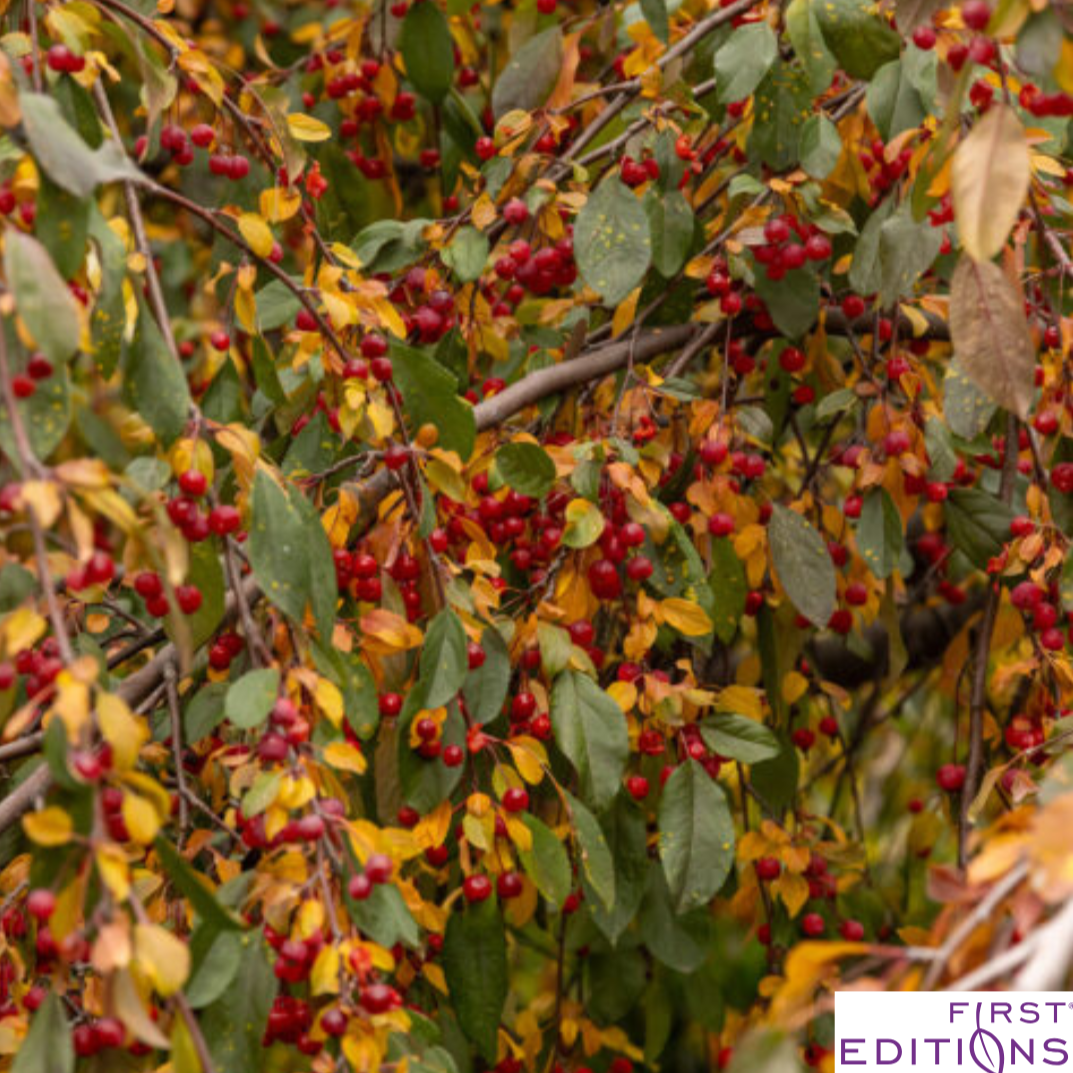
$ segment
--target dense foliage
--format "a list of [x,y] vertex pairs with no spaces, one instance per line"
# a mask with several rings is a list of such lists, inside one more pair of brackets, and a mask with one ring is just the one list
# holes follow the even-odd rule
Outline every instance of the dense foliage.
[[1037,0],[896,1],[531,0],[485,5],[462,0],[31,0],[6,6],[0,52],[0,527],[0,870],[0,1066],[16,1073],[551,1070],[832,1069],[832,985],[928,988],[951,982],[1061,987],[1070,931],[1073,693],[1073,417],[1067,148],[1073,111],[1073,24],[1068,7]]

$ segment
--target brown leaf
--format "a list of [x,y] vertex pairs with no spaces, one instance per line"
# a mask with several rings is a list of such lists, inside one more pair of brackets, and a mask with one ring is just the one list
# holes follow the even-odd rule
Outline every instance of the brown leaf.
[[990,109],[958,147],[953,160],[951,180],[958,233],[964,249],[977,260],[987,261],[1000,251],[1017,219],[1029,188],[1031,173],[1029,149],[1022,124],[1011,107],[999,104]]
[[996,402],[1021,418],[1027,417],[1032,400],[1036,359],[1028,324],[1016,289],[1000,268],[989,261],[975,261],[963,255],[954,273],[951,290],[950,327],[955,353],[960,365],[977,386]]

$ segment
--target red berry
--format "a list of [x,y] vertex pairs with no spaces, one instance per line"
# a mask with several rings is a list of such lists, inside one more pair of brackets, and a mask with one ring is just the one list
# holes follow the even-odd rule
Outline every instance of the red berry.
[[530,801],[528,792],[524,788],[516,787],[511,787],[505,791],[502,800],[503,805],[506,810],[511,813],[515,813],[523,811],[527,809]]
[[492,893],[492,884],[489,878],[482,874],[475,874],[466,877],[463,883],[463,894],[466,900],[471,903],[485,901]]
[[217,330],[212,332],[209,338],[210,345],[216,350],[220,352],[225,352],[230,348],[231,340],[229,333],[223,330]]
[[36,391],[36,384],[33,378],[25,374],[17,374],[11,378],[12,391],[17,399],[27,399],[33,396]]
[[31,891],[27,897],[26,906],[28,913],[40,922],[49,919],[54,913],[56,906],[56,898],[51,890],[44,888],[38,888]]
[[34,353],[27,362],[26,372],[33,380],[38,381],[45,380],[52,376],[54,368],[50,360],[44,354],[38,353]]
[[205,494],[208,484],[206,476],[200,470],[190,469],[179,475],[178,482],[180,488],[187,496],[199,497]]
[[857,920],[850,919],[843,922],[840,927],[840,934],[846,941],[853,942],[859,942],[864,938],[865,932],[864,926]]
[[776,858],[764,857],[757,860],[755,865],[757,877],[763,881],[772,881],[778,878],[781,873],[781,864]]
[[991,11],[987,3],[982,0],[965,0],[961,8],[962,19],[966,27],[973,30],[983,30],[990,20]]
[[805,915],[801,921],[801,929],[803,934],[810,938],[817,938],[823,935],[826,929],[825,922],[820,914],[813,912]]
[[632,775],[626,778],[626,787],[628,792],[634,799],[639,801],[645,799],[648,795],[650,791],[650,785],[648,779],[640,775]]
[[497,880],[497,892],[499,897],[504,900],[509,900],[520,896],[524,887],[522,877],[515,871],[501,873]]
[[953,793],[961,790],[965,781],[965,766],[960,764],[948,763],[939,768],[936,778],[938,786],[947,793]]
[[195,585],[183,585],[176,588],[175,594],[180,610],[185,614],[194,614],[201,606],[203,597],[201,592]]

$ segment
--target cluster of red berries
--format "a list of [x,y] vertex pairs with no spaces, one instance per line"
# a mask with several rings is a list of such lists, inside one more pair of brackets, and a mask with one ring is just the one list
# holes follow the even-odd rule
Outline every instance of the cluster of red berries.
[[24,373],[15,374],[10,381],[15,398],[26,400],[36,393],[38,383],[48,379],[53,375],[54,369],[53,364],[44,354],[35,353],[28,359]]
[[0,691],[4,691],[13,687],[20,676],[24,679],[23,683],[27,696],[31,698],[50,687],[64,666],[59,654],[59,646],[55,638],[46,637],[36,649],[29,648],[18,651],[12,662],[6,661],[0,662]]
[[[1014,586],[1010,591],[1011,604],[1022,612],[1026,626],[1035,635],[1041,648],[1048,651],[1061,651],[1065,646],[1067,639],[1061,628],[1060,596],[1056,582],[1045,588],[1030,580],[1025,580]],[[1069,643],[1073,645],[1073,625],[1068,632]],[[1073,621],[1073,611],[1065,616],[1068,623]]]
[[46,55],[46,62],[49,69],[55,72],[72,74],[81,72],[85,69],[86,63],[84,56],[75,53],[67,46],[61,43],[51,45]]
[[781,214],[766,221],[763,231],[765,240],[764,244],[753,247],[753,255],[758,264],[763,265],[767,278],[773,281],[781,280],[788,271],[800,269],[809,261],[818,262],[826,260],[832,255],[832,245],[830,239],[815,226],[791,214]]
[[208,480],[201,471],[192,469],[179,475],[178,483],[181,494],[170,498],[165,504],[168,517],[190,543],[199,543],[214,535],[222,537],[238,532],[241,524],[241,515],[236,507],[226,504],[219,505],[206,512],[201,511],[198,502],[208,491]]
[[[164,585],[159,575],[152,571],[144,571],[135,576],[134,583],[135,592],[144,600],[147,612],[153,617],[162,618],[169,613],[170,605],[164,590]],[[180,610],[185,614],[195,614],[199,609],[203,601],[203,595],[197,586],[190,584],[175,587],[175,599]]]

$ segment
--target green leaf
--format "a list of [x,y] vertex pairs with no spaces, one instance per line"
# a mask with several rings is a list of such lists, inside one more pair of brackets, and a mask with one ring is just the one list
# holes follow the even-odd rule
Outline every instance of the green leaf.
[[539,445],[527,442],[506,443],[495,453],[495,469],[506,485],[521,494],[535,498],[542,498],[554,485],[556,478],[556,467],[548,453]]
[[581,863],[581,872],[588,885],[608,911],[614,909],[616,888],[615,877],[615,864],[605,835],[595,817],[578,799],[563,790],[570,812]]
[[94,206],[90,214],[89,235],[96,245],[102,273],[101,288],[97,295],[90,318],[94,360],[102,376],[108,378],[113,374],[121,354],[126,322],[125,299],[123,285],[126,275],[126,251],[123,243],[107,223],[98,209]]
[[519,850],[519,858],[526,872],[533,881],[542,895],[557,908],[561,907],[571,890],[572,876],[569,859],[563,843],[557,835],[536,817],[526,813],[520,818],[532,835],[532,847],[527,851]]
[[192,695],[183,712],[183,730],[188,741],[199,741],[208,736],[217,727],[224,717],[224,704],[229,685],[225,682],[207,683],[199,689],[190,691]]
[[652,248],[648,218],[640,201],[621,181],[616,174],[604,181],[590,197],[578,215],[575,226],[575,249],[578,268],[583,280],[601,296],[605,305],[615,307],[642,282],[650,264]]
[[[68,372],[64,365],[56,368],[51,377],[37,384],[35,393],[29,398],[16,401],[18,410],[35,456],[40,460],[47,460],[63,439],[69,427],[72,413]],[[0,407],[0,446],[10,460],[18,460],[18,455],[11,425],[11,416],[6,407]]]
[[677,913],[683,913],[707,903],[723,884],[730,872],[734,859],[734,833],[733,822],[724,792],[696,761],[691,759],[677,767],[664,786],[659,809],[659,854]]
[[58,102],[48,95],[22,91],[19,95],[23,127],[36,161],[58,185],[77,197],[83,198],[91,195],[98,184],[122,179],[143,180],[143,176],[114,140],[105,141],[99,149],[91,149],[63,116]]
[[704,961],[711,951],[711,933],[707,908],[683,914],[676,911],[663,867],[653,866],[648,871],[646,888],[639,921],[641,937],[655,958],[679,973],[693,973]]
[[743,100],[753,94],[770,69],[778,56],[778,42],[774,31],[767,22],[745,23],[732,32],[726,41],[714,54],[714,69],[717,87],[717,100],[723,105]]
[[998,403],[985,394],[969,376],[955,356],[946,367],[946,374],[942,383],[942,412],[950,431],[963,440],[973,440],[984,433],[998,409]]
[[258,726],[264,722],[279,697],[280,673],[276,668],[265,668],[247,672],[230,686],[225,701],[225,716],[235,726],[245,730]]
[[883,304],[893,303],[897,298],[910,293],[917,278],[933,264],[943,239],[940,229],[931,227],[929,221],[919,222],[914,220],[908,203],[897,207],[889,200],[872,214],[862,231],[855,250],[849,276],[850,287],[863,294],[879,291]]
[[470,718],[479,724],[487,724],[499,715],[507,695],[512,672],[508,648],[501,634],[495,627],[489,626],[483,631],[480,642],[485,654],[485,661],[480,667],[468,673],[464,686],[464,693]]
[[[405,802],[424,814],[429,812],[448,797],[461,779],[463,766],[449,767],[439,759],[426,759],[410,746],[410,728],[414,720],[428,706],[424,699],[424,686],[420,683],[408,694],[398,721],[396,751],[400,789]],[[465,726],[457,704],[451,701],[440,737],[443,745],[465,745]]]
[[823,538],[803,516],[779,504],[775,504],[768,528],[768,538],[774,567],[780,582],[792,602],[799,612],[820,628],[825,628],[834,611],[837,585],[834,566]]
[[29,1032],[19,1045],[11,1069],[12,1073],[72,1073],[75,1068],[75,1059],[70,1026],[66,1016],[62,997],[55,991],[49,989],[43,1002],[34,1015],[30,1024]]
[[963,552],[975,566],[985,570],[990,559],[999,556],[1010,535],[1010,524],[1014,516],[1011,508],[994,496],[979,488],[956,488],[951,490],[945,505],[948,532],[953,544]]
[[450,90],[454,76],[454,57],[452,40],[447,20],[438,4],[431,2],[419,2],[411,4],[403,22],[400,43],[400,48],[408,79],[422,96],[434,103],[439,103]]
[[496,120],[513,110],[532,111],[543,105],[558,81],[563,60],[563,38],[559,27],[553,27],[528,40],[513,54],[497,80],[492,93],[492,109]]
[[599,900],[589,902],[593,922],[614,946],[636,915],[644,896],[649,869],[645,816],[641,809],[625,794],[620,793],[602,817],[600,822],[614,867],[614,905],[610,910]]
[[375,681],[370,670],[360,652],[345,653],[337,649],[315,644],[313,652],[318,669],[335,683],[343,693],[345,718],[356,734],[363,740],[369,740],[374,734],[379,724],[378,694]]
[[35,228],[37,237],[49,252],[61,277],[69,279],[76,275],[85,258],[91,207],[90,200],[75,197],[52,182],[44,175],[38,195],[38,211]]
[[739,1046],[735,1047],[732,1059],[727,1069],[728,1073],[799,1073],[801,1066],[798,1056],[798,1048],[793,1039],[780,1030],[757,1030],[745,1036]]
[[677,189],[664,193],[654,188],[646,195],[644,206],[648,216],[652,248],[652,264],[664,278],[672,278],[684,265],[692,247],[695,228],[695,219],[692,209],[683,194]]
[[540,649],[542,670],[550,678],[554,678],[568,665],[574,648],[572,638],[566,629],[551,623],[540,621],[537,628],[538,644]]
[[870,80],[882,65],[898,58],[901,51],[901,39],[883,18],[875,13],[875,6],[868,0],[824,0],[816,5],[816,15],[826,43],[844,71],[853,79]]
[[781,745],[771,730],[762,724],[744,716],[734,714],[720,713],[709,717],[700,724],[701,734],[706,745],[721,756],[747,764],[755,764],[774,758],[781,750]]
[[164,837],[158,837],[153,844],[165,872],[173,885],[189,902],[191,906],[205,924],[222,929],[242,929],[243,923],[219,903],[213,893],[204,883],[201,878],[174,847]]
[[816,13],[816,8],[822,0],[792,0],[786,10],[786,27],[795,55],[806,69],[811,92],[817,95],[826,91],[830,86],[838,64],[828,48],[823,36]]
[[825,179],[834,169],[842,152],[842,142],[836,126],[827,116],[821,113],[808,118],[802,130],[800,145],[801,166],[810,176],[817,179]]
[[813,96],[808,75],[802,65],[780,60],[771,70],[756,91],[754,102],[754,124],[747,148],[749,154],[775,171],[783,171],[796,164],[800,156],[800,138],[805,123],[812,115]]
[[626,720],[622,710],[593,680],[577,671],[566,670],[556,679],[551,696],[551,718],[556,741],[563,754],[571,761],[581,777],[587,801],[600,810],[613,798],[619,787],[629,750]]
[[302,307],[300,299],[280,279],[274,279],[255,293],[257,328],[262,332],[277,330],[291,323]]
[[451,913],[447,926],[443,950],[443,968],[460,1026],[465,1034],[476,1046],[486,1061],[494,1062],[496,1058],[498,1030],[508,991],[507,947],[504,924],[494,902],[490,899]]
[[666,0],[640,0],[640,8],[645,20],[648,24],[657,38],[665,44],[669,41],[669,18],[666,4]]
[[866,96],[866,104],[868,111],[884,140],[888,140],[907,130],[918,127],[926,117],[927,111],[918,91],[904,70],[900,59],[882,66],[868,86]]
[[201,1018],[201,1027],[212,1057],[216,1073],[246,1073],[261,1068],[264,1053],[262,1041],[270,1009],[275,997],[277,986],[264,942],[257,933],[246,933],[241,936],[241,951],[237,960],[237,971],[230,986],[216,1000],[206,1007]]
[[64,363],[79,349],[80,327],[75,299],[57,270],[44,246],[34,238],[12,227],[5,235],[4,252],[4,270],[8,285],[15,298],[17,312],[39,348],[56,365]]
[[368,898],[360,902],[350,901],[350,915],[356,927],[375,942],[388,949],[400,942],[412,948],[417,945],[419,937],[417,925],[404,902],[397,886],[393,884],[378,884]]
[[[184,989],[185,996],[194,1009],[200,1009],[211,1004],[221,997],[230,986],[238,972],[243,946],[243,934],[232,930],[218,931],[203,925],[195,934],[191,944],[195,967]],[[197,949],[203,936],[212,941],[207,943],[203,953]]]
[[195,614],[187,615],[176,609],[169,613],[166,622],[169,636],[180,644],[187,643],[192,650],[200,647],[213,635],[223,618],[225,612],[226,598],[223,570],[212,540],[190,544],[186,583],[195,585],[202,594],[202,602]]
[[461,282],[472,282],[480,277],[489,254],[489,241],[486,235],[471,226],[462,227],[449,245],[441,251],[440,256],[444,264],[453,271]]
[[157,325],[144,301],[139,300],[138,320],[134,338],[124,357],[122,379],[124,399],[146,422],[167,447],[183,433],[189,415],[190,397],[184,370],[170,353]]
[[426,708],[440,708],[456,696],[461,689],[468,671],[467,638],[460,619],[450,608],[445,608],[436,615],[427,631],[420,658],[420,680],[424,691]]
[[1061,604],[1064,611],[1068,613],[1073,611],[1073,556],[1066,556],[1059,583]]
[[395,383],[403,398],[406,413],[415,432],[424,424],[432,424],[438,431],[437,447],[458,453],[464,463],[472,453],[477,433],[472,407],[457,395],[457,382],[454,376],[431,356],[412,347],[393,341],[391,347],[391,357]]
[[895,504],[884,488],[876,488],[869,492],[864,498],[857,531],[857,544],[859,552],[874,576],[880,579],[886,579],[896,570],[904,550],[904,529],[901,517]]
[[247,819],[259,815],[265,811],[275,800],[282,782],[282,774],[278,771],[271,772],[262,770],[256,776],[242,799],[242,813]]
[[251,567],[268,600],[299,625],[303,623],[307,606],[311,603],[321,636],[330,637],[336,592],[330,545],[316,512],[300,491],[286,491],[262,468],[255,477],[248,553]]
[[776,326],[783,335],[792,340],[799,340],[816,322],[819,310],[820,287],[818,278],[809,270],[799,269],[786,272],[782,280],[772,281],[764,272],[758,273],[756,280],[756,291],[764,301]]
[[729,644],[737,632],[741,617],[744,612],[748,588],[743,565],[735,552],[732,541],[728,539],[713,539],[711,543],[711,569],[708,576],[708,587],[712,595],[712,618],[715,634],[723,644]]

